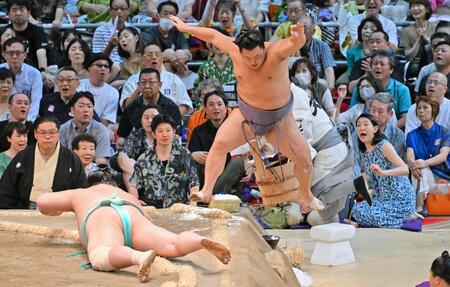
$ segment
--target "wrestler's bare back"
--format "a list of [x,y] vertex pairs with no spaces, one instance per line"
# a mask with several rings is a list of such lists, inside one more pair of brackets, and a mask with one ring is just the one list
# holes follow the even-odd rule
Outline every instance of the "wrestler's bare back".
[[[123,229],[120,217],[116,211],[112,208],[100,208],[90,215],[86,228],[88,241],[88,249],[94,248],[98,245],[116,244],[118,238],[117,234],[123,234]],[[134,204],[139,207],[141,205],[138,199],[134,196],[125,192],[119,188],[104,184],[100,184],[86,189],[73,190],[71,195],[73,208],[76,215],[78,229],[80,229],[80,225],[86,213],[94,206],[104,199],[113,195]],[[136,208],[129,206],[124,206],[131,218],[132,230],[132,239],[136,229],[132,227],[137,224],[150,224],[154,226],[149,218],[143,216]],[[92,236],[94,233],[101,236]],[[141,248],[146,251],[149,248]],[[99,242],[95,242],[98,238]],[[146,214],[146,211],[142,211]],[[138,250],[142,249],[136,248]]]
[[103,199],[114,195],[127,201],[139,206],[141,205],[138,199],[134,196],[130,194],[125,192],[120,188],[105,184],[99,184],[86,189],[77,189],[72,192],[72,196],[73,208],[77,216],[77,222],[79,225],[85,214],[91,207],[93,205],[99,202]]
[[229,53],[232,60],[234,72],[238,83],[237,90],[240,97],[248,104],[254,107],[269,110],[276,109],[283,106],[289,101],[291,94],[290,87],[290,83],[288,71],[288,58],[281,61],[279,55],[276,55],[273,50],[273,43],[265,42],[265,59],[262,65],[257,69],[250,68],[244,61],[241,54],[237,49]]

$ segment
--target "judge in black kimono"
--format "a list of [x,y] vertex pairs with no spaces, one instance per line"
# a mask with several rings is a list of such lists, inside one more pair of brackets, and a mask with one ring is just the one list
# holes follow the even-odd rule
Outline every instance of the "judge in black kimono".
[[57,119],[53,117],[40,117],[35,121],[34,128],[35,136],[37,143],[28,147],[16,155],[12,160],[6,169],[0,181],[0,209],[20,209],[35,208],[35,201],[40,194],[78,188],[87,187],[87,179],[79,157],[71,151],[60,145],[59,140],[59,123]]

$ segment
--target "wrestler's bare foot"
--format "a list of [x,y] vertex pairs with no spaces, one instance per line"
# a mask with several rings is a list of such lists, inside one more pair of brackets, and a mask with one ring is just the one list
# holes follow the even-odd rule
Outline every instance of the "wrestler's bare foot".
[[229,263],[231,259],[231,255],[229,250],[224,246],[221,244],[217,242],[207,238],[203,238],[201,241],[201,245],[219,259],[222,263],[227,264]]
[[150,273],[150,268],[155,259],[156,255],[156,254],[153,250],[149,250],[147,255],[142,260],[139,267],[138,273],[138,277],[141,283],[145,282],[147,280]]
[[325,206],[320,200],[315,197],[311,195],[311,196],[308,200],[300,199],[299,200],[297,203],[299,203],[303,211],[304,210],[322,210],[326,207]]
[[211,195],[210,194],[205,192],[201,190],[202,191],[195,192],[191,194],[190,199],[191,201],[195,201],[200,202],[209,203],[211,199]]

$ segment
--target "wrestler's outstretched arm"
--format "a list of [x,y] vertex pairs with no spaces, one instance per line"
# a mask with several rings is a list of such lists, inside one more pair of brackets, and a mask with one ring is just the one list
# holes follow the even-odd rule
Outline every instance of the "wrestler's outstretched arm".
[[181,32],[185,32],[190,34],[204,41],[212,44],[221,50],[227,53],[238,52],[238,47],[234,43],[233,38],[226,36],[219,32],[211,28],[199,27],[188,25],[182,21],[182,20],[175,16],[169,16],[171,20],[173,20],[175,27]]
[[60,214],[65,211],[73,211],[73,204],[72,206],[73,198],[73,193],[78,191],[75,189],[73,190],[69,190],[58,192],[45,193],[39,196],[36,201],[37,207],[40,212],[45,215],[55,216]]
[[291,25],[290,29],[291,35],[290,37],[283,39],[274,42],[272,46],[275,53],[283,60],[298,52],[302,48],[306,41],[306,38],[304,32],[304,27],[302,23],[298,23],[300,24]]

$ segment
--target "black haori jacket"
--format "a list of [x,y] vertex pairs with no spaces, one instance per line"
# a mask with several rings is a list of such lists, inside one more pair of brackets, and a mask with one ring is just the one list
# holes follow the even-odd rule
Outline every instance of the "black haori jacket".
[[[29,204],[29,198],[33,184],[34,172],[34,162],[36,145],[32,145],[17,154],[12,160],[6,169],[0,181],[0,209],[27,209]],[[77,188],[87,187],[87,178],[79,157],[65,147],[59,145],[60,149],[52,187],[53,192]]]

